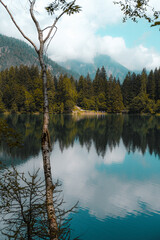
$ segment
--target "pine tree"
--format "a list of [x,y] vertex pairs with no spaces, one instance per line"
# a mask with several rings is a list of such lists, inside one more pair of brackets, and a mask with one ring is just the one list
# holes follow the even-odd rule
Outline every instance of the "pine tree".
[[132,99],[138,95],[140,93],[141,81],[140,82],[141,75],[137,74],[139,75],[137,75],[133,72],[131,76],[131,83],[132,87],[131,92],[131,97]]
[[0,95],[0,113],[1,113],[5,112],[5,108],[4,104],[2,100],[1,93]]
[[112,93],[112,87],[113,79],[112,75],[110,75],[109,80],[107,82],[106,98],[106,111],[110,113],[112,112],[112,95],[111,97]]
[[117,113],[121,112],[124,108],[123,101],[123,99],[120,86],[119,85],[114,78],[112,85],[111,98],[112,105],[111,103],[111,109],[112,113]]
[[107,76],[106,71],[103,65],[102,68],[100,70],[99,77],[103,79],[105,82],[107,80]]
[[131,90],[132,92],[132,87],[131,76],[130,71],[126,76],[122,85],[122,91],[123,99],[125,107],[129,107],[130,104],[132,100],[132,94]]
[[35,111],[42,112],[43,110],[43,94],[41,89],[40,88],[36,88],[33,93],[34,100],[36,108]]
[[148,76],[147,91],[148,94],[150,99],[155,100],[155,95],[156,91],[155,80],[153,71],[151,70]]
[[61,110],[58,111],[62,112],[62,109],[64,109],[64,111],[69,112],[74,108],[72,107],[76,104],[77,98],[77,92],[73,81],[71,84],[71,80],[66,76],[63,76],[61,75],[58,82],[57,87],[57,91],[56,95],[57,105],[58,103],[57,107]]
[[155,83],[156,87],[156,94],[155,92],[156,96],[155,95],[156,102],[159,98],[160,100],[160,68],[158,71],[157,67],[154,72]]
[[34,103],[34,98],[26,89],[25,91],[25,95],[24,110],[26,112],[33,112],[36,110],[35,101]]
[[97,100],[98,110],[102,111],[106,111],[106,100],[105,93],[100,93],[98,96]]
[[147,91],[147,76],[146,71],[144,68],[143,71],[142,71],[140,80],[141,84],[140,89],[140,93],[146,93]]

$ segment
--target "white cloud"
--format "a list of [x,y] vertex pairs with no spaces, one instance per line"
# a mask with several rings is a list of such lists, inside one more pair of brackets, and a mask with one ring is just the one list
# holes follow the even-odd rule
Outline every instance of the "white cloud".
[[[146,179],[136,179],[133,177],[128,178],[126,174],[120,175],[116,173],[112,174],[107,171],[107,168],[99,172],[99,167],[101,168],[107,164],[121,164],[124,160],[126,153],[124,146],[122,143],[111,151],[108,149],[104,158],[97,156],[94,146],[92,145],[89,154],[86,147],[81,148],[78,143],[75,142],[74,147],[70,147],[61,153],[58,143],[55,144],[51,158],[52,172],[54,179],[61,179],[63,182],[63,192],[66,203],[66,207],[68,208],[72,206],[79,200],[79,206],[83,209],[88,209],[90,214],[93,215],[99,219],[104,219],[107,217],[125,217],[129,214],[139,215],[142,211],[146,213],[160,212],[160,203],[156,200],[160,198],[160,178],[151,176]],[[27,171],[32,169],[33,171],[39,168],[41,169],[39,174],[43,174],[42,158],[40,153],[38,157],[30,160],[26,163],[19,166],[19,170],[27,172]],[[139,161],[143,160],[143,155],[138,154],[137,152]],[[144,204],[147,208],[143,208]]]
[[[81,13],[70,16],[65,16],[58,22],[58,31],[51,43],[48,54],[54,61],[62,61],[68,59],[78,59],[87,62],[92,62],[95,55],[100,54],[107,54],[126,67],[131,70],[140,70],[145,67],[149,69],[159,67],[160,55],[152,48],[148,49],[141,45],[136,46],[132,48],[128,48],[125,43],[125,40],[121,37],[101,36],[97,35],[97,31],[104,28],[108,25],[116,24],[122,21],[122,14],[119,7],[114,5],[112,0],[103,1],[105,0],[77,0],[77,3],[81,5],[82,9]],[[37,34],[35,34],[35,28],[30,19],[27,8],[28,8],[28,0],[24,1],[22,7],[22,1],[18,0],[15,1],[7,0],[8,4],[7,4],[15,13],[15,17],[27,35],[29,35],[33,40],[37,42]],[[0,33],[11,36],[23,39],[9,19],[5,9],[0,6],[1,18],[0,29]],[[36,15],[41,22],[43,27],[50,22],[52,22],[51,18],[44,12],[44,1],[41,0],[36,2],[40,5],[38,5]]]
[[[142,212],[149,213],[150,211],[156,213],[160,211],[160,203],[156,201],[160,196],[160,191],[159,187],[160,183],[160,179],[152,179],[152,177],[148,179],[138,180],[122,175],[116,174],[110,174],[105,171],[99,171],[98,166],[102,166],[103,164],[122,163],[125,157],[126,151],[122,143],[113,150],[113,153],[108,149],[104,158],[98,157],[93,146],[91,148],[89,154],[85,147],[81,148],[75,144],[74,148],[70,147],[64,150],[62,154],[59,151],[58,144],[55,145],[54,153],[51,158],[54,165],[52,171],[54,171],[54,177],[60,177],[63,181],[65,201],[73,205],[78,199],[80,202],[80,207],[83,209],[88,209],[91,215],[93,215],[100,219],[104,219],[107,217],[125,217],[129,214],[133,214],[137,215]],[[145,204],[146,206],[146,210],[141,206]],[[140,157],[139,152],[138,155]]]
[[123,163],[124,159],[125,159],[126,151],[124,145],[123,146],[122,141],[119,146],[117,146],[113,149],[108,148],[106,152],[105,157],[101,160],[105,163],[103,164],[110,165],[116,163],[116,164],[119,163],[119,164]]

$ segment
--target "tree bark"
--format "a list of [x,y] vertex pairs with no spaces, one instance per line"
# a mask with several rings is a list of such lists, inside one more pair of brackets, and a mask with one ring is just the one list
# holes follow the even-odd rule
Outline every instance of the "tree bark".
[[[46,188],[46,204],[48,219],[49,223],[50,239],[53,240],[58,240],[58,228],[56,216],[54,207],[53,196],[54,185],[52,179],[51,169],[50,158],[51,145],[50,144],[50,136],[48,127],[49,123],[49,107],[47,89],[47,76],[46,71],[47,71],[45,63],[44,64],[43,54],[39,53],[39,58],[41,66],[42,71],[43,89],[44,104],[43,109],[43,123],[41,144],[43,160],[44,171]],[[41,51],[43,49],[43,45],[42,48],[40,47]]]
[[41,30],[40,26],[37,20],[34,15],[33,10],[34,5],[36,0],[31,1],[30,13],[32,18],[35,25],[37,29],[39,40],[40,46],[38,51],[37,52],[42,72],[43,90],[43,126],[42,131],[41,144],[43,160],[43,165],[45,178],[46,192],[46,205],[47,213],[48,217],[49,227],[50,240],[58,240],[58,226],[55,211],[53,199],[53,191],[55,186],[54,185],[52,179],[51,169],[50,158],[51,145],[50,144],[50,136],[48,127],[49,125],[49,104],[48,100],[47,83],[47,69],[44,60],[44,44],[45,42],[43,38],[43,30]]

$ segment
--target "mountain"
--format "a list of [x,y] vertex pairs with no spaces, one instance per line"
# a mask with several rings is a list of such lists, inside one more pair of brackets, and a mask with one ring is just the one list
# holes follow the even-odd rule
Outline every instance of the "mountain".
[[[115,77],[120,79],[121,83],[129,70],[114,60],[110,57],[106,55],[97,55],[94,59],[93,63],[86,63],[75,60],[69,60],[65,62],[62,62],[58,64],[50,59],[46,57],[46,62],[49,68],[53,75],[58,76],[62,73],[63,74],[67,74],[70,76],[72,75],[75,79],[79,79],[80,75],[86,76],[89,72],[91,78],[94,79],[97,69],[104,66],[109,77],[111,73]],[[5,36],[0,34],[0,71],[1,71],[12,66],[18,66],[22,64],[25,65],[30,66],[34,64],[39,64],[36,52],[33,48],[24,42],[20,40],[10,37]]]
[[[30,66],[34,64],[38,64],[39,66],[39,62],[37,56],[37,55],[34,49],[24,42],[20,40],[10,37],[5,36],[0,34],[0,71],[1,71],[12,66],[14,66],[25,65]],[[77,79],[79,78],[79,75],[76,73],[66,69],[50,59],[46,57],[46,62],[49,68],[53,75],[58,76],[62,73],[62,74],[66,74],[71,75]]]
[[58,63],[62,66],[69,70],[73,70],[79,74],[80,75],[86,76],[89,72],[91,78],[94,79],[97,69],[98,68],[102,68],[100,67],[104,66],[108,77],[111,73],[114,77],[121,79],[120,80],[122,83],[124,79],[129,70],[117,62],[107,55],[97,55],[94,59],[93,63],[86,63],[75,60],[67,60],[69,61]]

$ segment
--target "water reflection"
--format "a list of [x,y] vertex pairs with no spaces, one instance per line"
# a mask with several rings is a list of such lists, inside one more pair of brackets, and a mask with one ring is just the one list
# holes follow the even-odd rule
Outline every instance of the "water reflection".
[[[83,239],[87,240],[92,239],[127,239],[158,239],[157,236],[160,236],[159,226],[157,224],[160,220],[160,204],[159,200],[160,196],[160,163],[159,159],[160,153],[160,118],[152,116],[136,116],[110,115],[105,117],[93,118],[75,119],[70,116],[51,116],[51,136],[53,144],[53,151],[51,155],[53,178],[62,180],[63,184],[63,191],[66,203],[66,208],[70,208],[79,200],[80,209],[81,214],[75,225],[82,226],[81,222],[87,224],[88,234]],[[43,170],[39,139],[40,140],[41,116],[15,116],[13,117],[8,116],[6,119],[10,125],[17,128],[21,132],[24,143],[25,151],[21,150],[17,153],[16,151],[8,155],[8,165],[10,164],[9,157],[13,159],[19,170],[26,172],[31,169],[36,169],[40,168],[40,174],[43,174]],[[151,223],[154,225],[154,231],[157,235],[153,238],[153,232],[149,232],[149,228],[142,232],[143,225]],[[1,156],[8,152],[7,146],[1,145]],[[133,232],[137,229],[137,237]],[[101,235],[102,228],[105,232]],[[127,235],[125,230],[129,229]],[[95,225],[95,218],[98,222]],[[137,218],[141,222],[136,222]],[[105,225],[100,225],[101,221]],[[121,228],[123,222],[124,229]]]
[[[76,119],[68,115],[59,115],[57,116],[53,115],[50,120],[51,124],[50,125],[51,139],[52,143],[59,142],[59,144],[61,151],[69,147],[74,145],[76,140],[78,140],[81,146],[86,146],[89,152],[92,144],[93,144],[96,150],[97,155],[104,157],[108,149],[112,150],[122,142],[128,152],[134,152],[137,150],[144,154],[148,148],[150,154],[154,153],[156,155],[160,156],[160,145],[158,144],[160,141],[160,118],[152,116],[134,116],[112,115],[89,118],[80,118]],[[30,115],[10,115],[4,117],[9,125],[15,129],[21,134],[24,147],[17,151],[13,150],[11,155],[20,161],[24,161],[32,156],[36,156],[39,154],[41,147],[40,143],[41,131],[42,116]],[[1,145],[1,151],[10,154],[10,150],[3,142]]]
[[[115,152],[108,149],[105,156],[97,156],[94,146],[92,145],[89,152],[86,147],[81,148],[78,141],[74,144],[74,148],[70,146],[70,147],[62,152],[58,143],[55,144],[51,159],[52,170],[54,179],[60,179],[63,183],[63,191],[65,198],[67,208],[71,207],[79,199],[79,206],[83,209],[88,209],[89,213],[99,219],[103,220],[109,217],[115,218],[120,217],[125,217],[131,214],[137,215],[142,213],[149,214],[160,212],[160,202],[156,200],[160,198],[160,175],[159,177],[160,166],[158,158],[150,157],[144,156],[138,152],[135,154],[128,154],[122,142],[115,148]],[[18,166],[18,170],[28,172],[31,168],[34,171],[39,168],[41,169],[40,174],[43,174],[43,170],[41,154],[38,156],[31,159],[27,162]]]
[[[127,152],[122,144],[116,149],[119,162],[121,165],[117,164],[109,165],[112,159],[114,164],[115,156],[109,160],[107,158],[109,156],[110,150],[107,152],[105,157],[97,157],[94,147],[91,147],[89,154],[86,148],[79,148],[79,144],[75,144],[74,149],[70,148],[61,153],[57,145],[51,159],[54,161],[54,168],[55,176],[60,177],[64,183],[64,192],[67,202],[75,201],[75,199],[80,199],[80,206],[85,209],[89,209],[89,213],[100,219],[104,219],[107,217],[124,217],[129,214],[137,215],[140,213],[156,212],[160,211],[160,204],[157,200],[160,196],[160,179],[159,175],[160,165],[151,162],[146,160],[146,167],[143,166],[143,155],[138,153],[136,155],[134,160],[132,156],[128,156]],[[140,176],[133,171],[143,171]],[[133,165],[133,169],[128,169],[132,167]],[[104,160],[104,159],[108,160],[108,162]]]

